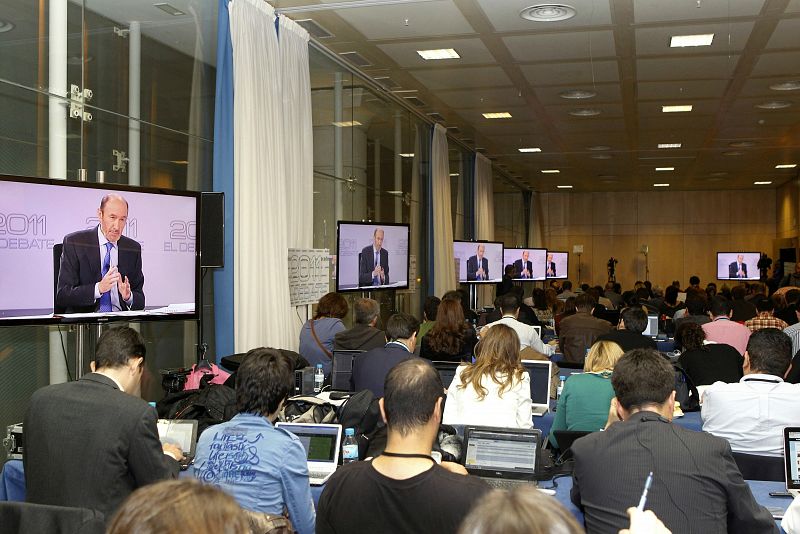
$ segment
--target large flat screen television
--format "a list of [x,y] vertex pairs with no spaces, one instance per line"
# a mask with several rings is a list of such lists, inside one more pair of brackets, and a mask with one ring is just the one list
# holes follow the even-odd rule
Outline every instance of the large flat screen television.
[[410,228],[408,224],[396,223],[373,223],[338,221],[338,230],[336,272],[336,283],[337,291],[366,291],[390,289],[407,289],[409,285],[409,248]]
[[546,249],[534,248],[504,248],[504,266],[513,265],[515,268],[514,280],[521,281],[537,281],[545,280],[546,276]]
[[547,249],[545,261],[545,271],[547,279],[568,279],[568,264],[569,252],[553,251]]
[[0,175],[0,324],[79,322],[102,322],[110,320],[197,319],[199,258],[198,247],[199,193]]
[[504,266],[503,261],[503,252],[504,246],[502,242],[475,241],[454,241],[454,257],[458,266],[458,281],[465,283],[481,283],[500,282],[502,279]]
[[717,278],[720,280],[759,280],[760,276],[759,270],[757,266],[760,256],[760,252],[717,252]]

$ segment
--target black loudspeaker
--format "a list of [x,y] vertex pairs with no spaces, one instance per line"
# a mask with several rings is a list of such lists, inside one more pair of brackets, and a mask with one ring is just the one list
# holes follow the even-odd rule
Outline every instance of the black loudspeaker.
[[314,377],[315,367],[306,367],[304,368],[295,370],[295,395],[314,395]]
[[201,267],[224,268],[224,222],[225,218],[224,199],[224,192],[201,192],[201,199],[201,253]]
[[780,261],[785,262],[796,262],[796,252],[795,248],[781,248],[779,251]]

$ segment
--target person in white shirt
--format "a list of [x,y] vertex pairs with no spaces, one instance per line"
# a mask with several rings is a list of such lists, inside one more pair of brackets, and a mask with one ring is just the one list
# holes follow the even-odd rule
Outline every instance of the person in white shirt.
[[507,293],[499,298],[499,304],[502,315],[502,318],[494,322],[488,324],[480,331],[481,337],[485,336],[489,329],[496,325],[501,324],[511,327],[516,333],[518,337],[520,345],[519,350],[529,347],[538,352],[550,357],[555,352],[555,348],[551,345],[543,343],[535,328],[522,322],[517,320],[519,312],[520,304],[519,298],[514,293]]
[[782,529],[788,534],[800,534],[800,496],[796,496],[784,514],[781,524]]
[[776,328],[766,328],[751,333],[744,356],[743,377],[738,383],[715,382],[705,390],[701,412],[703,430],[728,440],[733,451],[749,454],[780,457],[783,453],[782,428],[788,426],[800,426],[800,384],[785,383],[783,379],[792,358],[790,338],[784,333]]
[[463,364],[458,367],[447,394],[443,417],[443,424],[463,424],[515,428],[532,428],[532,405],[530,393],[530,376],[520,361],[518,336],[512,328],[502,324],[491,327],[476,348],[476,362],[472,364]]

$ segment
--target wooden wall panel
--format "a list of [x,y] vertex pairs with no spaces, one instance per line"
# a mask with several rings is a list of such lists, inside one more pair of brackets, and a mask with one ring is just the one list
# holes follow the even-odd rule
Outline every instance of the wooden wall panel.
[[789,238],[798,236],[798,211],[800,208],[800,188],[796,179],[778,188],[777,193],[777,236],[780,238]]

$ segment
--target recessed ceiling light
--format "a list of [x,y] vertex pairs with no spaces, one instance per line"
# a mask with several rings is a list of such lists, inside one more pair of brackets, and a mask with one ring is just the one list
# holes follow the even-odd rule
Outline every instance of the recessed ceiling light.
[[334,126],[339,127],[347,127],[360,126],[363,124],[356,120],[351,120],[353,121],[337,121],[332,123]]
[[596,92],[588,90],[580,90],[577,89],[573,90],[568,90],[560,92],[559,95],[561,98],[568,99],[587,99],[595,97],[597,94]]
[[176,16],[182,16],[186,14],[186,13],[167,3],[157,3],[152,5],[153,6],[171,15]]
[[656,187],[668,187],[671,185],[668,183],[654,183],[653,186]]
[[723,156],[740,156],[744,154],[744,152],[738,151],[727,151],[722,153]]
[[775,169],[791,169],[796,167],[798,165],[796,164],[780,164],[775,166]]
[[405,158],[413,158],[415,154],[413,153],[400,153],[399,156]]
[[387,194],[397,195],[401,195],[403,192],[404,191],[394,190],[389,190],[391,191],[386,191]]
[[674,167],[656,167],[655,170],[660,172],[663,171],[674,171]]
[[756,144],[756,143],[752,141],[736,141],[728,144],[728,146],[732,147],[733,148],[749,148],[757,145]]
[[556,169],[546,169],[539,171],[544,174],[553,174],[560,173],[560,170]]
[[417,53],[425,60],[434,60],[453,59],[457,59],[461,57],[452,47],[447,49],[439,49],[421,50],[417,50]]
[[694,106],[691,105],[662,105],[662,112],[666,113],[677,112],[691,112]]
[[710,173],[710,176],[719,177],[728,175],[728,172],[722,171],[718,171]]
[[557,188],[560,189],[571,189],[574,187],[571,185],[557,185]]
[[5,33],[11,31],[15,28],[14,24],[8,21],[2,20],[0,20],[0,33]]
[[566,20],[573,18],[577,12],[572,6],[561,4],[539,4],[525,8],[519,12],[520,17],[526,20],[537,22],[554,22]]
[[756,181],[752,183],[755,185],[768,185],[772,184],[772,181]]
[[458,173],[450,173],[449,176],[452,177],[457,177],[461,175]]
[[592,159],[605,160],[611,159],[613,157],[609,154],[596,154],[591,156]]
[[709,46],[713,43],[714,34],[696,34],[694,35],[676,35],[671,37],[670,42],[670,47],[688,47]]
[[782,109],[789,107],[793,104],[788,101],[771,101],[755,105],[756,108],[769,110]]
[[659,149],[682,148],[682,143],[659,143],[658,146]]
[[593,151],[604,151],[609,150],[612,148],[610,146],[604,145],[594,145],[596,146],[592,146],[588,147],[588,150]]
[[489,119],[505,119],[510,118],[513,116],[508,112],[490,112],[488,113],[484,113],[482,114],[484,118]]
[[587,117],[596,116],[602,113],[600,110],[593,108],[580,108],[569,111],[569,114],[573,116],[583,117]]
[[393,93],[414,93],[418,92],[418,89],[395,89],[397,90],[392,90]]
[[535,147],[528,147],[524,148],[519,148],[518,151],[522,153],[534,153],[541,152],[541,148]]
[[791,91],[800,89],[800,80],[794,80],[792,81],[782,82],[770,85],[769,88],[773,90],[780,91]]

